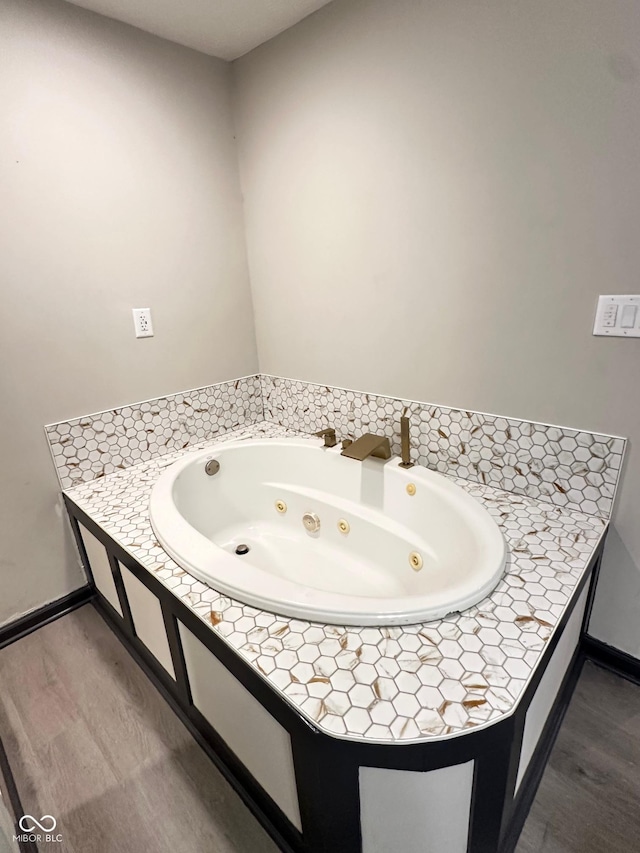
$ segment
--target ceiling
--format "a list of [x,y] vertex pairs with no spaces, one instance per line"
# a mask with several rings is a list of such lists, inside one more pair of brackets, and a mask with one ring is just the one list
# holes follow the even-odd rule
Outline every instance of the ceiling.
[[295,24],[316,10],[327,4],[331,0],[177,0],[82,0],[68,0],[74,4],[202,52],[227,60],[234,60]]

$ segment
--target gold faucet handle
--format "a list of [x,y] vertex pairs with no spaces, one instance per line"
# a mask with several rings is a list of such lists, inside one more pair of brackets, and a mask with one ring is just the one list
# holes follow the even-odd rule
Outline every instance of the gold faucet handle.
[[334,428],[325,428],[313,434],[316,436],[324,439],[324,447],[332,447],[336,446],[337,442],[336,431]]
[[400,419],[401,435],[401,458],[400,467],[405,468],[409,468],[415,466],[411,459],[410,436],[410,421],[407,415],[407,408],[405,407],[403,414]]

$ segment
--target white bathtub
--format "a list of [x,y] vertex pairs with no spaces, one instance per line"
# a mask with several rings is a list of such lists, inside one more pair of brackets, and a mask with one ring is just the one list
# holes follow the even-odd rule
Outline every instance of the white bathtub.
[[[364,625],[407,624],[441,618],[450,613],[466,609],[490,593],[503,573],[506,556],[505,542],[494,520],[474,498],[443,476],[422,467],[399,468],[399,459],[357,461],[340,456],[340,448],[325,449],[318,438],[248,440],[225,444],[185,456],[160,475],[150,499],[151,524],[160,543],[180,566],[218,591],[264,610],[326,623]],[[304,513],[316,514],[320,529],[310,533],[303,524]],[[221,469],[211,477],[204,467],[210,458],[218,461]],[[239,557],[235,552],[240,543],[249,546],[249,552]]]

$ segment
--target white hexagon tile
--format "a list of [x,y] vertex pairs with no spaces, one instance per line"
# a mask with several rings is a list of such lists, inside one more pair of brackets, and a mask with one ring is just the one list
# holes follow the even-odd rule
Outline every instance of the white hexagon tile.
[[[139,562],[167,586],[295,708],[317,726],[339,738],[405,742],[446,737],[500,718],[513,709],[588,565],[606,527],[606,520],[530,497],[508,493],[491,486],[455,477],[455,482],[485,506],[502,530],[510,549],[505,574],[492,595],[465,612],[430,623],[399,627],[363,628],[315,624],[259,610],[229,598],[191,577],[160,548],[150,525],[148,511],[149,494],[160,473],[187,450],[182,449],[67,489],[68,496]],[[292,435],[297,433],[265,422],[227,434],[222,441],[262,436]],[[330,413],[336,427],[342,424]]]
[[122,407],[46,426],[45,430],[63,490],[77,483],[91,480],[175,449],[184,448],[228,431],[263,419],[261,388],[259,376],[251,376]]
[[312,432],[331,423],[342,437],[355,438],[368,430],[389,436],[395,453],[399,453],[399,419],[406,407],[411,419],[412,448],[416,462],[434,470],[543,500],[593,515],[610,516],[625,449],[625,439],[616,437],[386,397],[265,375],[244,378],[46,426],[45,430],[63,488],[96,478],[168,451],[183,448],[241,426],[265,420],[302,432]]
[[399,454],[399,420],[405,408],[411,419],[411,443],[415,461],[431,469],[527,496],[539,498],[557,505],[599,516],[610,516],[625,449],[623,438],[450,408],[276,377],[262,374],[261,378],[265,419],[295,430],[313,432],[328,424],[336,428],[340,438],[355,438],[367,431],[388,435],[395,453]]

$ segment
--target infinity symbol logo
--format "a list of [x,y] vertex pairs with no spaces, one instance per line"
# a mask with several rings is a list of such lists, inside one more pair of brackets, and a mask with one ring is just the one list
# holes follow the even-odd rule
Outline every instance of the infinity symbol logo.
[[[20,818],[19,823],[20,828],[25,832],[30,833],[34,831],[37,826],[42,832],[49,833],[56,829],[57,823],[56,819],[50,815],[44,815],[38,820],[31,815],[26,814]],[[32,821],[33,825],[29,826],[27,821]],[[48,821],[50,821],[50,825],[46,825]]]

